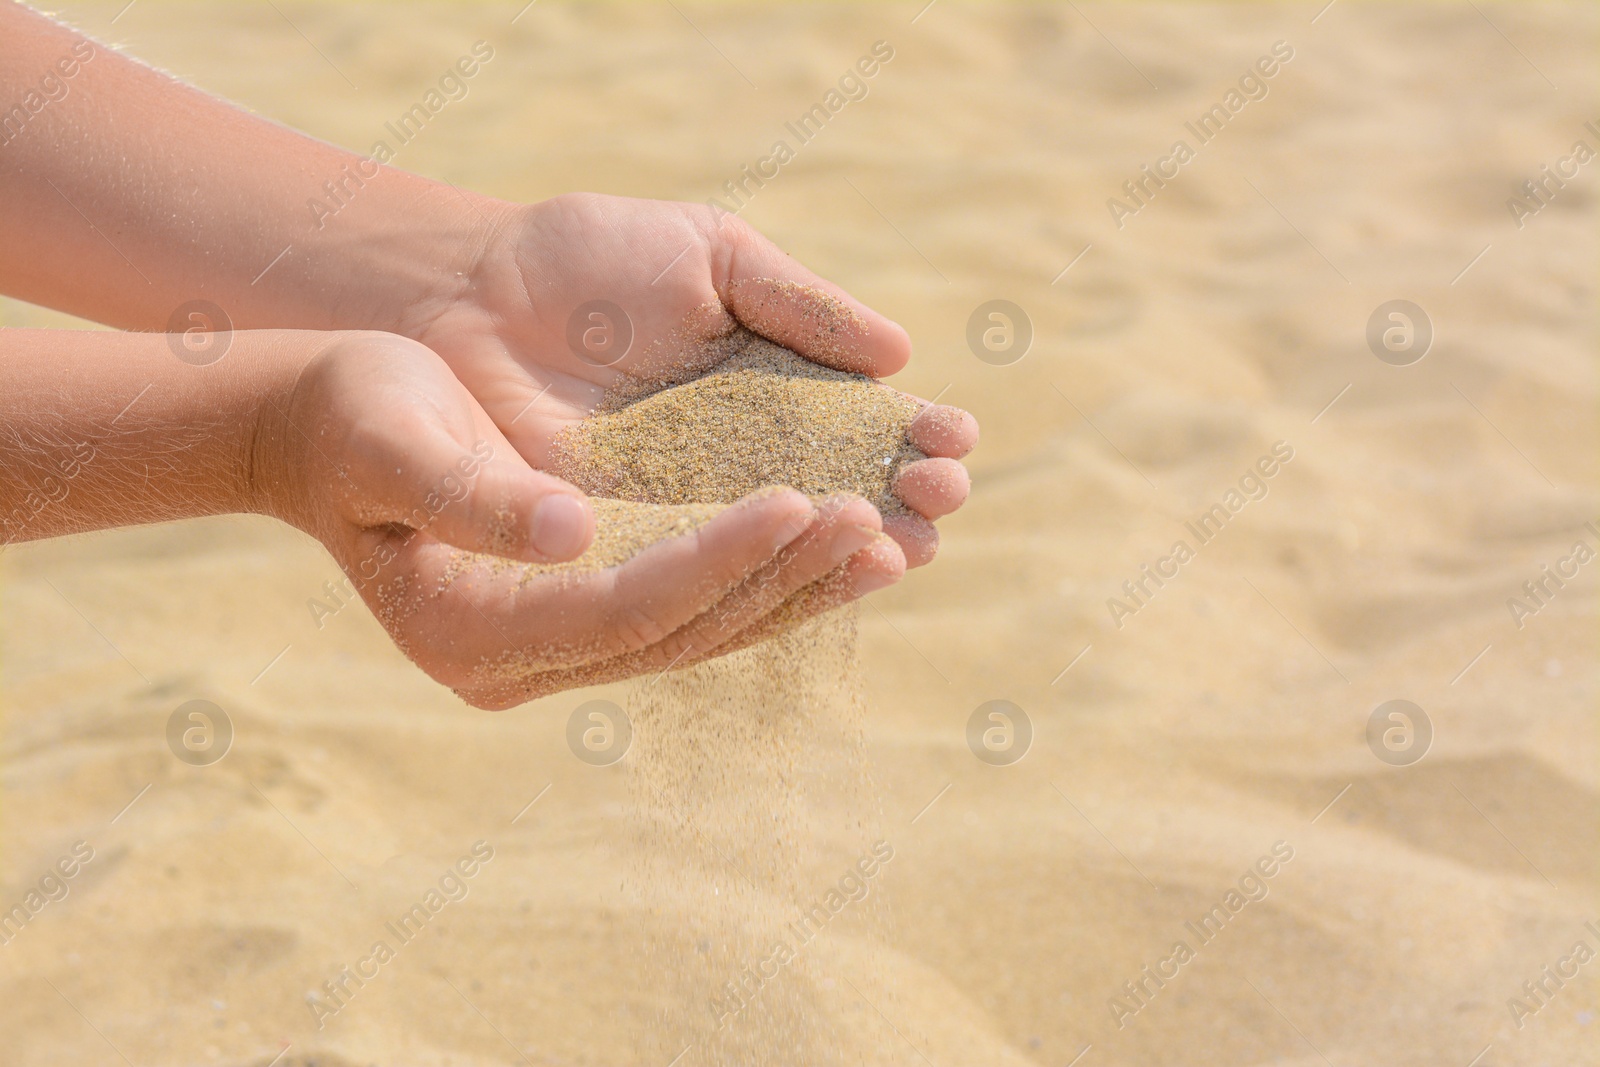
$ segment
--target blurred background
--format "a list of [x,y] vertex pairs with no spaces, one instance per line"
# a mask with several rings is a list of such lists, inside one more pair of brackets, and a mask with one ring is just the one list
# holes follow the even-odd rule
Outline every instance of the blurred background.
[[[1596,8],[1584,3],[899,4],[111,2],[56,5],[83,31],[267,117],[363,153],[480,40],[493,58],[395,157],[394,165],[509,199],[535,200],[572,189],[704,202],[787,140],[795,153],[740,212],[797,258],[909,328],[918,352],[896,386],[972,410],[983,425],[969,506],[943,524],[943,554],[862,612],[869,746],[893,860],[881,877],[892,918],[893,1017],[856,1060],[938,1064],[1568,1064],[1596,1062],[1600,981],[1600,903],[1596,677],[1596,197],[1597,101]],[[306,604],[340,575],[318,545],[283,526],[242,516],[9,547],[1,556],[0,911],[22,901],[81,840],[93,856],[0,950],[0,1057],[6,1064],[625,1064],[640,978],[629,958],[625,770],[574,760],[564,733],[571,709],[606,690],[569,693],[495,716],[470,710],[408,665],[359,604],[317,622]],[[495,849],[470,890],[320,1030],[306,1000],[480,839]],[[225,759],[207,765],[175,759],[167,723],[191,699],[221,707],[234,733]],[[995,699],[1030,743],[1000,754],[968,743],[969,719]],[[872,54],[880,64],[804,144],[789,128]],[[52,312],[0,300],[4,326],[81,326]]]

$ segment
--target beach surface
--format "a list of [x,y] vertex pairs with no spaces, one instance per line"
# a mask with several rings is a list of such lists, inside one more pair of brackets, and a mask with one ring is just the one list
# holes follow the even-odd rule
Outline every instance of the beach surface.
[[[1595,7],[1578,3],[1039,4],[821,5],[224,4],[69,0],[61,17],[267,117],[365,153],[480,40],[494,57],[396,153],[394,164],[502,197],[535,200],[573,189],[727,204],[809,266],[908,327],[917,353],[897,387],[973,411],[983,427],[968,506],[944,522],[941,556],[860,610],[875,832],[893,851],[869,881],[890,945],[875,952],[830,929],[807,964],[824,1026],[863,1064],[1187,1066],[1593,1064],[1600,1028],[1600,954],[1600,730],[1597,725],[1596,161],[1515,211],[1517,187],[1599,139]],[[642,932],[665,944],[716,905],[701,892],[638,900],[626,767],[581,763],[566,743],[572,710],[621,687],[569,693],[496,715],[471,710],[404,661],[316,543],[273,521],[235,517],[12,546],[0,554],[0,912],[70,866],[58,892],[0,947],[0,1059],[9,1065],[616,1065],[671,1041],[674,1011],[634,955]],[[168,746],[169,719],[191,699],[223,708],[234,738],[219,763],[186,764]],[[1009,700],[1015,749],[968,745],[975,710]],[[375,972],[328,1015],[309,1000],[348,967]],[[76,326],[54,313],[0,300],[0,326]],[[404,941],[389,926],[433,891],[444,902]],[[829,119],[803,139],[792,125],[821,103]],[[1010,324],[974,312],[1006,300]],[[868,55],[876,73],[839,84]]]

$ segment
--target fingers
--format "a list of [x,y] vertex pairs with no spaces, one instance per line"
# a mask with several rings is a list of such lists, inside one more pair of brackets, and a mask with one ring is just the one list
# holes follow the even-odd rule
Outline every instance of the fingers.
[[[720,561],[737,549],[721,542],[731,536],[708,525],[696,534],[655,546],[616,570],[614,609],[607,621],[623,651],[645,653],[644,663],[663,665],[713,646],[799,588],[819,578],[873,541],[882,522],[875,508],[856,497],[831,498],[813,512],[805,496],[790,492],[806,505],[803,521],[783,523],[788,540],[754,553],[747,552],[737,569]],[[708,558],[718,581],[701,583],[689,576],[695,554]]]
[[648,653],[647,660],[655,665],[664,665],[686,657],[703,657],[784,603],[793,594],[841,568],[854,574],[862,595],[896,582],[904,571],[903,565],[879,566],[857,563],[857,556],[866,557],[881,538],[879,513],[862,499],[843,497],[825,501],[807,531],[712,606]]
[[[454,587],[467,593],[482,620],[465,622],[481,642],[498,650],[498,673],[525,676],[552,669],[570,669],[674,641],[676,632],[707,610],[815,524],[812,505],[804,495],[790,489],[752,494],[690,533],[654,544],[623,564],[597,572],[507,576],[490,567],[475,566]],[[876,511],[863,504],[869,518],[876,521]]]
[[907,429],[909,442],[930,458],[909,464],[899,471],[891,489],[913,514],[885,518],[884,530],[902,547],[908,567],[923,567],[936,556],[940,536],[931,521],[959,509],[970,493],[970,476],[959,460],[975,446],[979,435],[976,420],[964,410],[943,405],[927,404]]
[[403,527],[419,530],[456,547],[534,562],[561,562],[581,554],[593,537],[593,516],[584,495],[567,482],[532,469],[515,451],[479,403],[438,355],[422,344],[393,334],[338,333],[300,375],[293,404],[300,417],[295,429],[306,443],[305,462],[316,470],[317,497],[334,496],[338,518],[362,528]]
[[896,538],[878,532],[878,512],[858,497],[828,500],[814,510],[803,495],[787,491],[749,497],[695,533],[658,544],[617,569],[596,574],[549,573],[529,580],[524,569],[473,560],[426,536],[366,533],[388,546],[365,545],[363,558],[346,560],[346,570],[362,574],[361,595],[408,656],[476,707],[504,709],[545,694],[680,667],[751,645],[799,622],[899,581],[910,561],[896,539],[918,546],[918,535],[897,530],[911,519],[931,534],[931,523],[905,515],[882,523]]
[[906,506],[927,519],[938,519],[954,511],[964,503],[970,490],[970,478],[964,466],[958,460],[938,458],[917,461],[904,466],[895,477],[892,490]]
[[680,669],[756,644],[813,616],[835,608],[894,582],[904,573],[906,562],[898,547],[888,538],[878,537],[839,566],[779,599],[776,584],[757,593],[766,612],[736,630],[733,616],[743,610],[737,593],[707,614],[714,620],[706,629],[697,631],[701,643],[685,645],[669,659],[664,655],[665,649],[655,646],[580,667],[545,671],[509,682],[500,681],[459,687],[455,690],[466,702],[490,710],[501,710],[551,694],[580,687],[606,684],[642,675]]
[[595,531],[592,510],[582,493],[560,479],[532,470],[516,455],[495,458],[483,469],[460,504],[442,509],[430,530],[441,541],[463,549],[532,562],[560,562],[574,559],[590,546]]
[[818,519],[809,499],[793,489],[748,496],[691,534],[654,545],[609,573],[610,590],[602,591],[604,610],[596,622],[605,629],[606,644],[617,652],[632,652],[665,642],[763,566],[784,555],[787,547],[810,536]]
[[917,514],[885,516],[883,531],[896,542],[902,551],[907,568],[915,568],[927,565],[936,556],[940,543],[940,535],[931,521]]
[[908,437],[913,445],[930,457],[960,459],[967,455],[977,443],[979,434],[978,424],[972,415],[961,409],[939,404],[928,404],[913,420],[908,429]]
[[794,593],[775,609],[738,633],[702,659],[725,655],[763,641],[812,617],[842,606],[899,580],[907,569],[907,562],[899,546],[891,537],[881,537],[866,549],[858,553],[844,566]]
[[563,562],[579,556],[592,541],[594,529],[593,511],[582,493],[563,480],[532,469],[498,433],[486,434],[467,450],[444,428],[428,425],[413,429],[404,455],[394,459],[382,455],[375,460],[386,465],[374,483],[377,520],[426,529],[438,540],[462,549],[531,562]]
[[903,368],[910,359],[910,337],[899,325],[855,300],[845,291],[804,268],[758,232],[734,216],[722,213],[707,235],[711,243],[714,284],[724,305],[749,329],[816,362],[838,369],[882,378]]

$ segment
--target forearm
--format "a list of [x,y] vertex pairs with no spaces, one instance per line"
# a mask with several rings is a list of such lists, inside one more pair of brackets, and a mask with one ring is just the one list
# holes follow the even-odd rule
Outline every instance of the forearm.
[[235,328],[376,329],[405,332],[406,316],[423,316],[452,293],[482,249],[474,245],[498,203],[373,162],[245,112],[124,57],[9,0],[0,0],[0,292],[127,329],[173,329],[173,314],[193,300],[218,304]]
[[0,330],[0,473],[0,544],[116,526],[230,512],[275,510],[270,487],[283,473],[275,468],[284,427],[278,413],[285,409],[301,368],[326,344],[326,335],[278,331],[235,334],[223,360],[196,367],[176,357],[165,335],[53,330]]

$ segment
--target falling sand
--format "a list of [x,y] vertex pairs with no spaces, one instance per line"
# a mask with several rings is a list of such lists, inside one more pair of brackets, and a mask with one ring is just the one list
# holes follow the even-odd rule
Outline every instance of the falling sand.
[[[873,837],[874,794],[867,773],[855,612],[849,607],[805,618],[822,606],[801,592],[759,629],[765,640],[721,658],[634,681],[626,702],[635,740],[627,758],[636,842],[633,887],[640,905],[641,1000],[651,1005],[650,1017],[632,1020],[639,1062],[754,1065],[885,1061],[872,1004],[887,1000],[873,951],[882,934],[880,875],[894,847]],[[595,562],[645,547],[672,523],[691,522],[763,486],[788,485],[818,500],[842,491],[861,495],[887,514],[904,511],[890,487],[902,466],[923,456],[906,439],[917,403],[869,379],[819,366],[743,330],[716,344],[727,355],[700,378],[667,386],[629,381],[611,392],[597,414],[556,441],[552,469],[604,502]],[[628,518],[607,530],[612,513]]]

